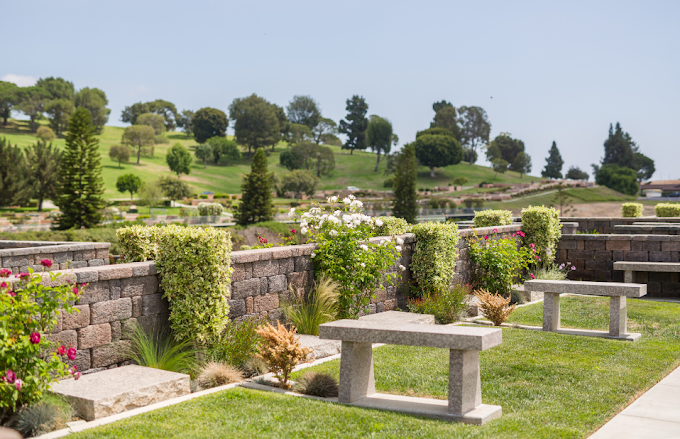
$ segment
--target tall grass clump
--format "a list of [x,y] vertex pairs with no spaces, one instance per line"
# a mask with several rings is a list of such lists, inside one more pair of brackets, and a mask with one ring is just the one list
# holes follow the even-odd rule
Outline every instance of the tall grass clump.
[[434,315],[436,324],[449,324],[458,320],[467,308],[468,303],[467,299],[471,292],[470,286],[456,284],[450,288],[427,294],[419,298],[413,298],[408,300],[407,307],[410,312]]
[[131,340],[131,347],[124,353],[138,365],[169,371],[194,375],[197,367],[195,352],[193,343],[189,341],[177,341],[168,330],[164,329],[160,330],[153,330],[146,332],[140,325],[135,324],[130,334]]
[[257,331],[264,323],[263,319],[249,317],[238,321],[229,321],[220,336],[208,349],[206,356],[208,360],[218,362],[223,362],[238,368],[243,368],[257,353],[262,339]]
[[297,329],[300,334],[318,335],[319,329],[319,325],[336,320],[339,311],[338,306],[338,292],[339,286],[337,282],[324,274],[316,283],[310,294],[306,297],[302,289],[296,291],[293,287],[289,288],[290,299],[283,301],[283,307],[284,313],[288,319]]

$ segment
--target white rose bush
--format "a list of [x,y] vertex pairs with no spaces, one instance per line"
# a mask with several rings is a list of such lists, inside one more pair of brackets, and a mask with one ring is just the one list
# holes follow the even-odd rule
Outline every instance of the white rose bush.
[[329,207],[324,207],[317,203],[306,212],[300,214],[292,207],[288,215],[297,219],[300,225],[300,232],[307,237],[308,241],[314,243],[319,247],[311,254],[317,275],[324,273],[340,284],[339,305],[341,318],[357,318],[361,312],[367,313],[370,300],[375,297],[375,292],[383,287],[383,282],[391,282],[401,274],[390,271],[390,267],[394,266],[400,256],[399,245],[396,238],[386,238],[376,242],[368,241],[375,233],[375,229],[382,226],[382,221],[362,214],[363,203],[351,195],[339,202],[336,196],[328,198]]

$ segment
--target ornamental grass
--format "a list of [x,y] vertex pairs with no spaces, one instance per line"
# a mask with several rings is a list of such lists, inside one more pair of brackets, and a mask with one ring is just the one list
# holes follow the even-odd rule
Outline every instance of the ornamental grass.
[[481,289],[474,292],[475,296],[480,300],[480,307],[484,316],[492,322],[495,326],[499,326],[507,320],[510,315],[515,309],[516,305],[510,305],[511,297],[504,297],[498,294],[492,294],[485,290]]

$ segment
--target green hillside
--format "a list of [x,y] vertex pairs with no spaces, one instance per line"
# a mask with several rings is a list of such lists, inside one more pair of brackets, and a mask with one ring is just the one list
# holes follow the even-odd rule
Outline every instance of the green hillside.
[[[145,180],[151,180],[167,175],[172,175],[165,161],[166,150],[173,144],[179,142],[188,147],[196,146],[196,142],[179,131],[166,133],[171,143],[156,145],[153,158],[142,157],[140,164],[136,165],[136,157],[131,157],[131,163],[125,164],[119,169],[118,164],[110,159],[108,155],[109,147],[120,142],[124,128],[107,126],[99,138],[102,157],[103,173],[106,189],[105,198],[122,198],[126,196],[115,189],[115,182],[118,176],[125,173],[133,173]],[[374,172],[376,155],[368,152],[356,152],[352,155],[334,146],[336,167],[332,175],[322,178],[318,189],[341,189],[351,185],[363,189],[384,190],[383,183],[386,178],[383,174],[385,163],[381,161],[379,172]],[[436,178],[430,178],[429,169],[421,166],[418,173],[418,186],[424,188],[435,186],[446,186],[456,177],[463,176],[469,179],[469,185],[476,185],[483,181],[513,183],[537,181],[538,177],[525,176],[521,179],[518,173],[509,171],[495,177],[493,171],[486,167],[463,163],[436,169]],[[205,170],[202,163],[195,163],[189,176],[181,177],[199,192],[206,191],[229,193],[239,193],[242,176],[250,170],[250,161],[244,158],[241,162],[233,165],[208,166]],[[0,136],[6,137],[13,144],[27,147],[38,139],[29,132],[27,121],[12,121],[12,125],[7,128],[0,127]],[[269,155],[270,170],[281,176],[289,172],[279,164],[279,155],[286,147],[285,143],[280,143]],[[54,143],[59,146],[64,146],[64,139],[56,139]]]

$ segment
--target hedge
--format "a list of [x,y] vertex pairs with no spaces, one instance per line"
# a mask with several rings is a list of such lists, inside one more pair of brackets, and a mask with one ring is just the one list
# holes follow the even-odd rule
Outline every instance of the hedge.
[[521,213],[522,223],[522,230],[525,234],[525,243],[528,244],[534,243],[537,249],[543,266],[547,265],[553,262],[556,254],[556,246],[561,236],[561,226],[559,218],[559,213],[555,208],[542,206],[532,206],[522,209]]
[[157,259],[158,246],[157,243],[159,231],[163,229],[159,227],[151,227],[144,225],[135,225],[119,229],[116,232],[121,250],[121,262],[138,262]]
[[474,221],[474,227],[478,228],[481,227],[486,227],[508,225],[512,224],[513,221],[512,216],[512,212],[508,210],[485,210],[481,211],[475,212]]
[[631,203],[623,203],[621,209],[622,217],[641,217],[643,210],[643,205],[640,203],[629,202]]
[[383,224],[380,226],[375,226],[375,236],[386,236],[401,235],[409,232],[412,226],[405,220],[401,218],[395,217],[379,217],[375,220],[380,220]]
[[416,244],[410,266],[413,277],[417,284],[414,293],[419,296],[437,292],[448,289],[451,285],[455,271],[456,262],[458,255],[457,249],[459,238],[458,228],[456,224],[433,222],[414,225],[412,231],[416,237]]
[[657,217],[680,217],[680,203],[660,203],[655,206],[655,213]]
[[224,206],[220,203],[215,202],[211,203],[202,203],[198,204],[197,208],[200,216],[217,216],[221,215],[224,210]]

